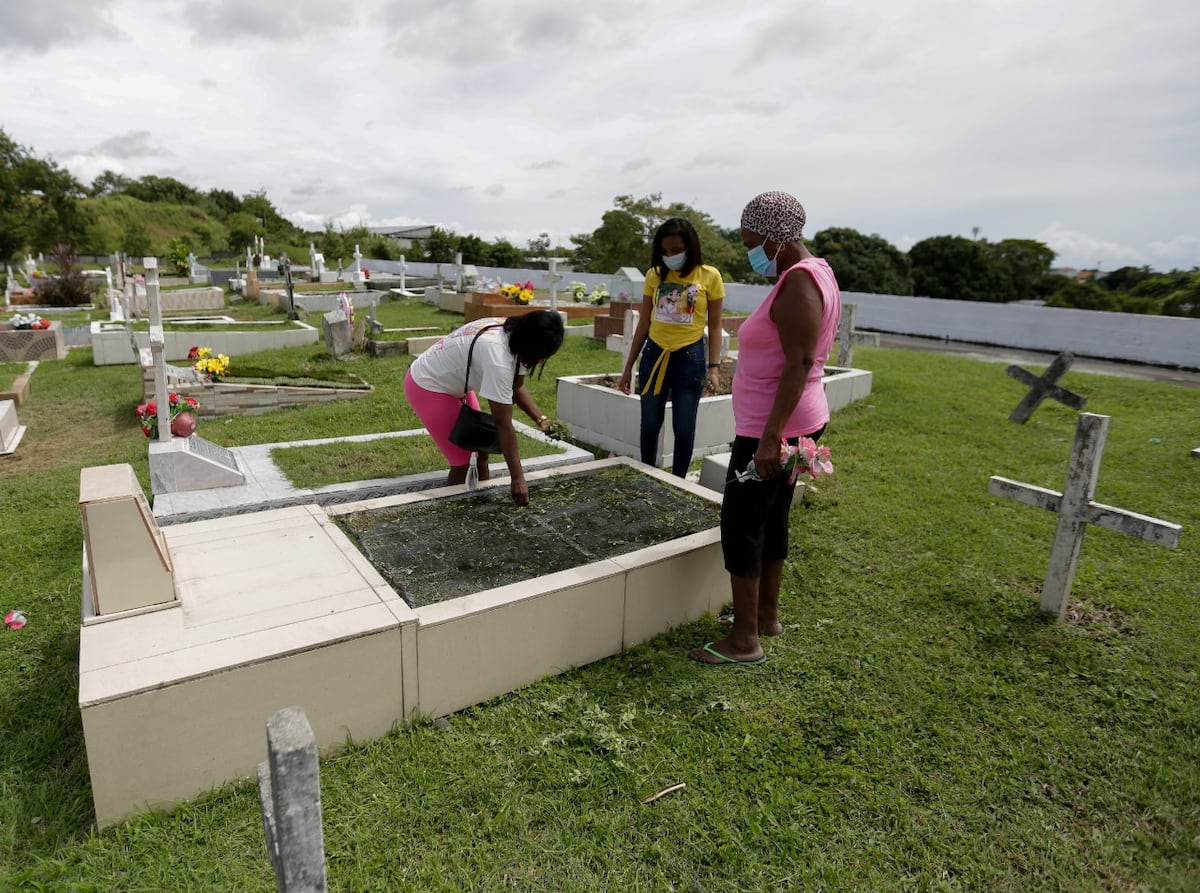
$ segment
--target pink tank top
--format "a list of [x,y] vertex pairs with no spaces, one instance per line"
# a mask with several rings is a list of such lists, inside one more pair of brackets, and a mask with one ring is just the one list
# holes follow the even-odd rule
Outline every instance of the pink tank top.
[[825,365],[838,329],[840,317],[840,291],[832,270],[823,258],[806,258],[793,266],[781,276],[767,297],[738,330],[738,358],[733,387],[733,406],[736,435],[760,438],[771,410],[786,357],[776,327],[770,316],[771,308],[788,275],[802,269],[815,280],[822,298],[822,316],[814,362],[797,406],[784,427],[784,437],[790,437],[813,433],[828,422],[830,414],[822,383]]

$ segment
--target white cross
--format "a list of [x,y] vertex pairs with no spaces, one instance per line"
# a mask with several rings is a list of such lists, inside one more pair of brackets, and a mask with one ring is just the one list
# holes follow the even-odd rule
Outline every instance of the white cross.
[[408,267],[405,261],[405,255],[402,254],[399,259],[398,268],[400,285],[399,286],[402,293],[406,293],[406,272]]
[[1056,512],[1059,518],[1042,593],[1041,609],[1063,619],[1076,570],[1086,524],[1092,524],[1172,548],[1179,544],[1181,525],[1092,502],[1110,417],[1089,413],[1080,413],[1073,450],[1063,493],[995,476],[990,477],[989,493]]
[[565,274],[557,272],[557,264],[563,260],[562,258],[548,258],[548,271],[544,274],[544,278],[550,283],[551,310],[557,312],[557,283],[565,278]]

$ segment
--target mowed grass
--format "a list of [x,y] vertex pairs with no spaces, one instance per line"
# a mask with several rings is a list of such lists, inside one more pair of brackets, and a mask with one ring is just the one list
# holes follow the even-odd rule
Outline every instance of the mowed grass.
[[[995,364],[933,354],[857,348],[854,365],[875,372],[872,397],[836,414],[827,436],[838,472],[792,511],[793,550],[782,587],[785,635],[765,642],[768,663],[757,669],[700,667],[686,660],[687,648],[722,634],[711,620],[691,624],[639,647],[456,714],[445,731],[424,720],[374,742],[353,742],[321,764],[327,866],[332,890],[866,890],[1200,890],[1200,599],[1200,459],[1200,389],[1071,372],[1062,383],[1112,419],[1095,499],[1183,524],[1182,546],[1172,551],[1097,528],[1088,530],[1079,563],[1071,623],[1055,624],[1038,615],[1038,598],[1055,524],[1050,513],[987,495],[991,473],[1061,490],[1077,414],[1049,401],[1022,427],[1005,419],[1024,391]],[[0,463],[0,608],[27,611],[26,629],[0,632],[0,889],[273,891],[254,786],[230,787],[166,813],[95,832],[76,697],[81,535],[77,502],[80,465],[131,462],[149,492],[145,442],[136,429],[137,373],[129,367],[92,367],[88,351],[72,351],[66,361],[40,364],[20,420],[30,428],[16,456]],[[400,388],[407,361],[357,358],[346,365],[376,386],[359,400],[201,424],[200,435],[228,446],[417,428]],[[533,390],[544,411],[555,413],[553,375],[616,371],[619,360],[589,339],[571,339]],[[641,799],[679,781],[687,786],[646,806]]]

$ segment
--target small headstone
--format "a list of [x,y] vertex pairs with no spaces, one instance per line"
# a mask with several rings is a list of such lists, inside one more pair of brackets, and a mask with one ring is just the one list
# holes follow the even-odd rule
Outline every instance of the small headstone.
[[318,758],[315,735],[303,710],[297,706],[278,711],[267,723],[268,759],[258,765],[259,797],[266,847],[280,893],[323,893],[327,889],[321,807]]
[[1010,421],[1025,423],[1044,399],[1051,398],[1073,409],[1082,410],[1086,404],[1086,398],[1057,386],[1056,382],[1063,376],[1073,363],[1074,355],[1068,351],[1061,352],[1040,377],[1016,365],[1010,365],[1006,371],[1009,376],[1030,387],[1030,391],[1009,416]]
[[1061,620],[1066,611],[1086,524],[1092,524],[1172,548],[1179,544],[1181,525],[1092,502],[1109,420],[1109,416],[1081,413],[1063,494],[996,476],[989,478],[989,493],[1056,512],[1059,518],[1042,593],[1041,608]]
[[340,358],[353,353],[351,325],[347,316],[342,310],[338,309],[324,314],[322,320],[326,345],[330,355],[336,358]]

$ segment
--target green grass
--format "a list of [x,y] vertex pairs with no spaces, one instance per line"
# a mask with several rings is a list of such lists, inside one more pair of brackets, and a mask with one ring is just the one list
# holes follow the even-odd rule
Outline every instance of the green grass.
[[[432,439],[426,435],[378,439],[366,442],[334,443],[271,450],[271,457],[292,484],[299,488],[315,488],[341,482],[367,480],[416,474],[445,467],[445,460]],[[518,433],[519,452],[523,459],[560,452],[553,446]]]
[[17,378],[26,372],[28,365],[25,361],[19,362],[0,362],[0,390],[6,390],[11,388]]
[[[721,634],[710,620],[691,624],[645,645],[455,714],[447,731],[422,721],[323,760],[320,770],[331,890],[669,890],[1186,891],[1200,888],[1200,547],[1200,462],[1188,454],[1200,444],[1200,389],[1070,372],[1062,384],[1088,398],[1088,410],[1113,416],[1095,499],[1183,524],[1183,544],[1172,551],[1097,528],[1087,532],[1074,588],[1078,621],[1050,624],[1036,608],[1055,522],[1050,513],[987,495],[991,473],[1061,490],[1077,415],[1049,401],[1022,427],[1005,420],[1025,390],[1004,376],[1003,366],[956,357],[859,347],[855,365],[875,371],[873,395],[836,414],[827,438],[838,472],[792,511],[793,550],[782,586],[785,635],[765,643],[769,663],[755,670],[699,667],[686,661],[687,648]],[[0,631],[0,890],[274,890],[253,786],[224,789],[165,815],[147,815],[97,834],[92,825],[89,784],[76,698],[81,536],[77,501],[80,464],[131,463],[149,492],[145,441],[133,421],[141,383],[133,367],[93,367],[88,350],[72,350],[67,360],[40,364],[36,392],[20,413],[29,430],[17,454],[0,463],[0,609],[22,608],[30,622],[21,632]],[[401,391],[406,359],[362,358],[344,364],[376,386],[360,400],[201,423],[200,434],[227,446],[416,428]],[[619,360],[589,339],[571,339],[532,388],[545,413],[554,414],[554,375],[616,370]],[[639,799],[680,780],[688,786],[648,806]]]

